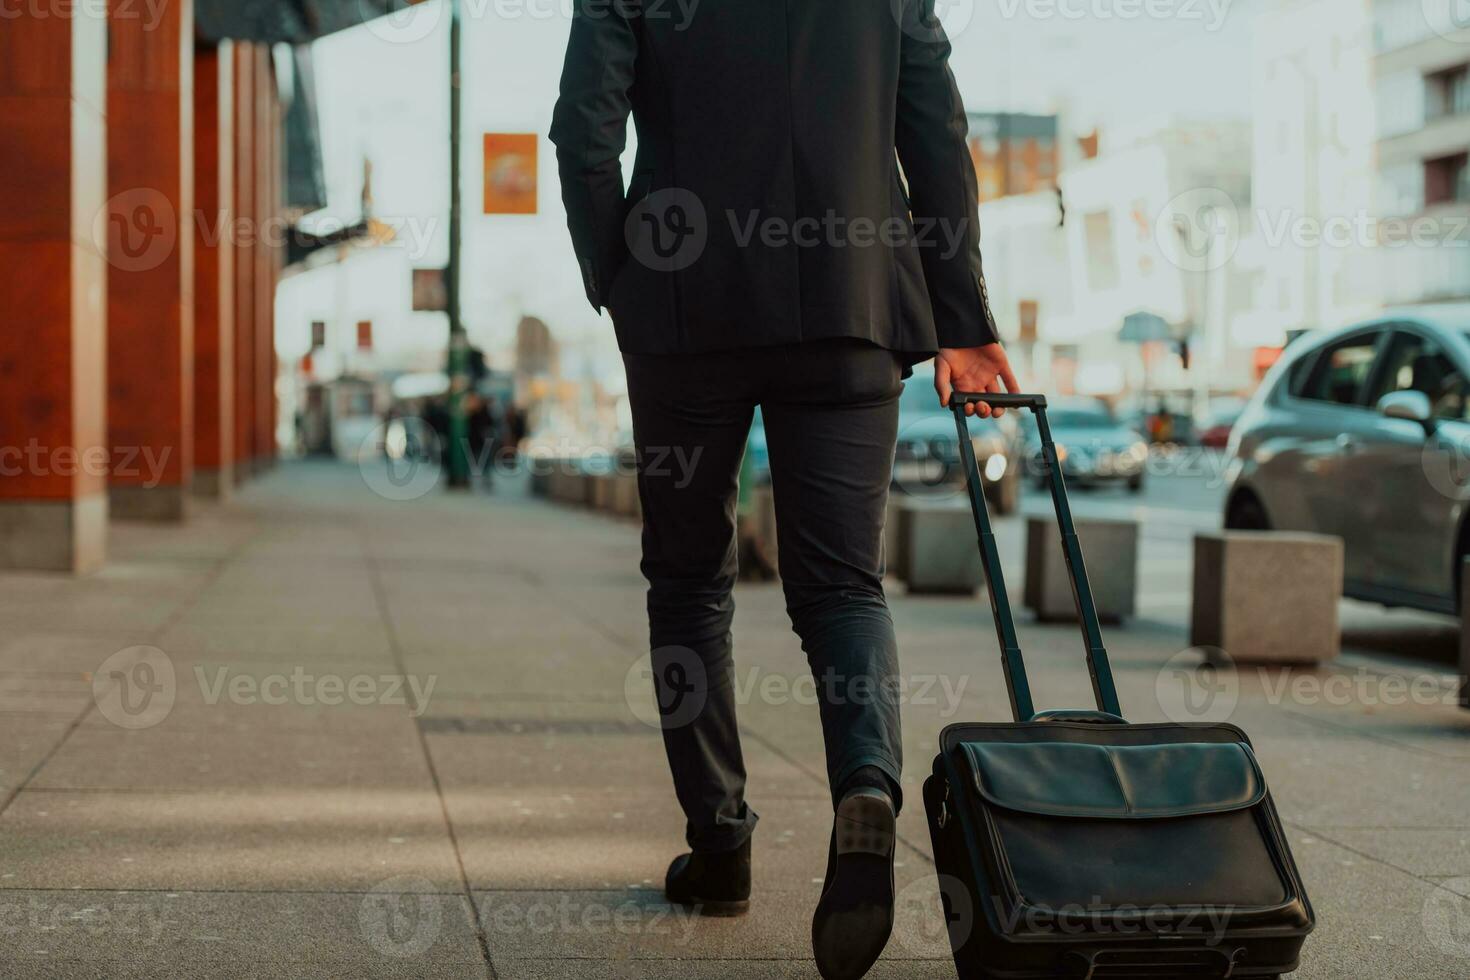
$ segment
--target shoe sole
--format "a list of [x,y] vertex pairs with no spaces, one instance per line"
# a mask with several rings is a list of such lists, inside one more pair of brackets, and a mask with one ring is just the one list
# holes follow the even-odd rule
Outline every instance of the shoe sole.
[[894,809],[884,797],[855,792],[840,803],[834,824],[835,866],[831,884],[825,892],[813,920],[813,946],[817,967],[824,980],[856,980],[864,976],[881,955],[893,929],[894,888],[893,865],[896,834]]

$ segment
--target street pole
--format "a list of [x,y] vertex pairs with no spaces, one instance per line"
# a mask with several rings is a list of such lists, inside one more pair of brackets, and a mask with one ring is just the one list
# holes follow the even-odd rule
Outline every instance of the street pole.
[[450,10],[450,202],[448,258],[445,275],[449,330],[447,364],[449,384],[448,399],[449,471],[446,483],[452,489],[467,489],[471,483],[468,454],[468,428],[464,408],[464,399],[469,386],[469,344],[461,317],[460,279],[462,226],[461,209],[461,23],[460,0],[445,0]]

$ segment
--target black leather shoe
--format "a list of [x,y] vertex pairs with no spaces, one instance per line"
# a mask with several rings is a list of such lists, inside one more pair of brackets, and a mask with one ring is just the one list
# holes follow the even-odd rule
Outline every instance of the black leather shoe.
[[860,980],[879,958],[893,930],[895,898],[894,867],[897,815],[890,795],[872,787],[860,787],[847,792],[837,807],[825,886],[812,923],[812,941],[817,968],[824,980]]
[[738,916],[748,912],[751,886],[751,844],[748,840],[738,848],[725,852],[696,852],[683,854],[673,861],[666,874],[665,893],[668,902],[691,907],[696,913],[709,916]]

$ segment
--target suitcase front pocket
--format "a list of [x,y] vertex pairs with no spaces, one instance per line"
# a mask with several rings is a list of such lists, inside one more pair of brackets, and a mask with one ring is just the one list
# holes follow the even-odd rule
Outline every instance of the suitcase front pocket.
[[963,742],[960,760],[978,812],[974,823],[997,894],[991,896],[1001,932],[1018,938],[1070,930],[1082,933],[1166,932],[1198,939],[1292,904],[1297,897],[1277,851],[1265,811],[1266,787],[1250,748],[1240,743],[1175,743],[1156,745],[1115,745],[1045,742]]

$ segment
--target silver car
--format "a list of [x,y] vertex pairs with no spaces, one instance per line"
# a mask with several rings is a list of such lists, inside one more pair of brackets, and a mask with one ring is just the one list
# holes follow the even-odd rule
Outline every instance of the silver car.
[[[961,464],[954,415],[940,405],[930,364],[916,367],[913,376],[906,381],[900,399],[893,482],[896,489],[912,495],[957,493],[965,478]],[[1017,448],[1016,412],[1009,412],[1001,420],[969,419],[967,424],[986,497],[992,509],[999,514],[1013,513],[1019,506],[1020,469],[1012,460]]]
[[1459,611],[1461,561],[1470,555],[1470,531],[1465,520],[1470,487],[1470,404],[1470,304],[1391,311],[1380,319],[1297,340],[1274,366],[1236,424],[1227,447],[1230,485],[1225,512],[1226,528],[1307,531],[1339,536],[1345,543],[1345,594],[1359,599],[1449,613]]

